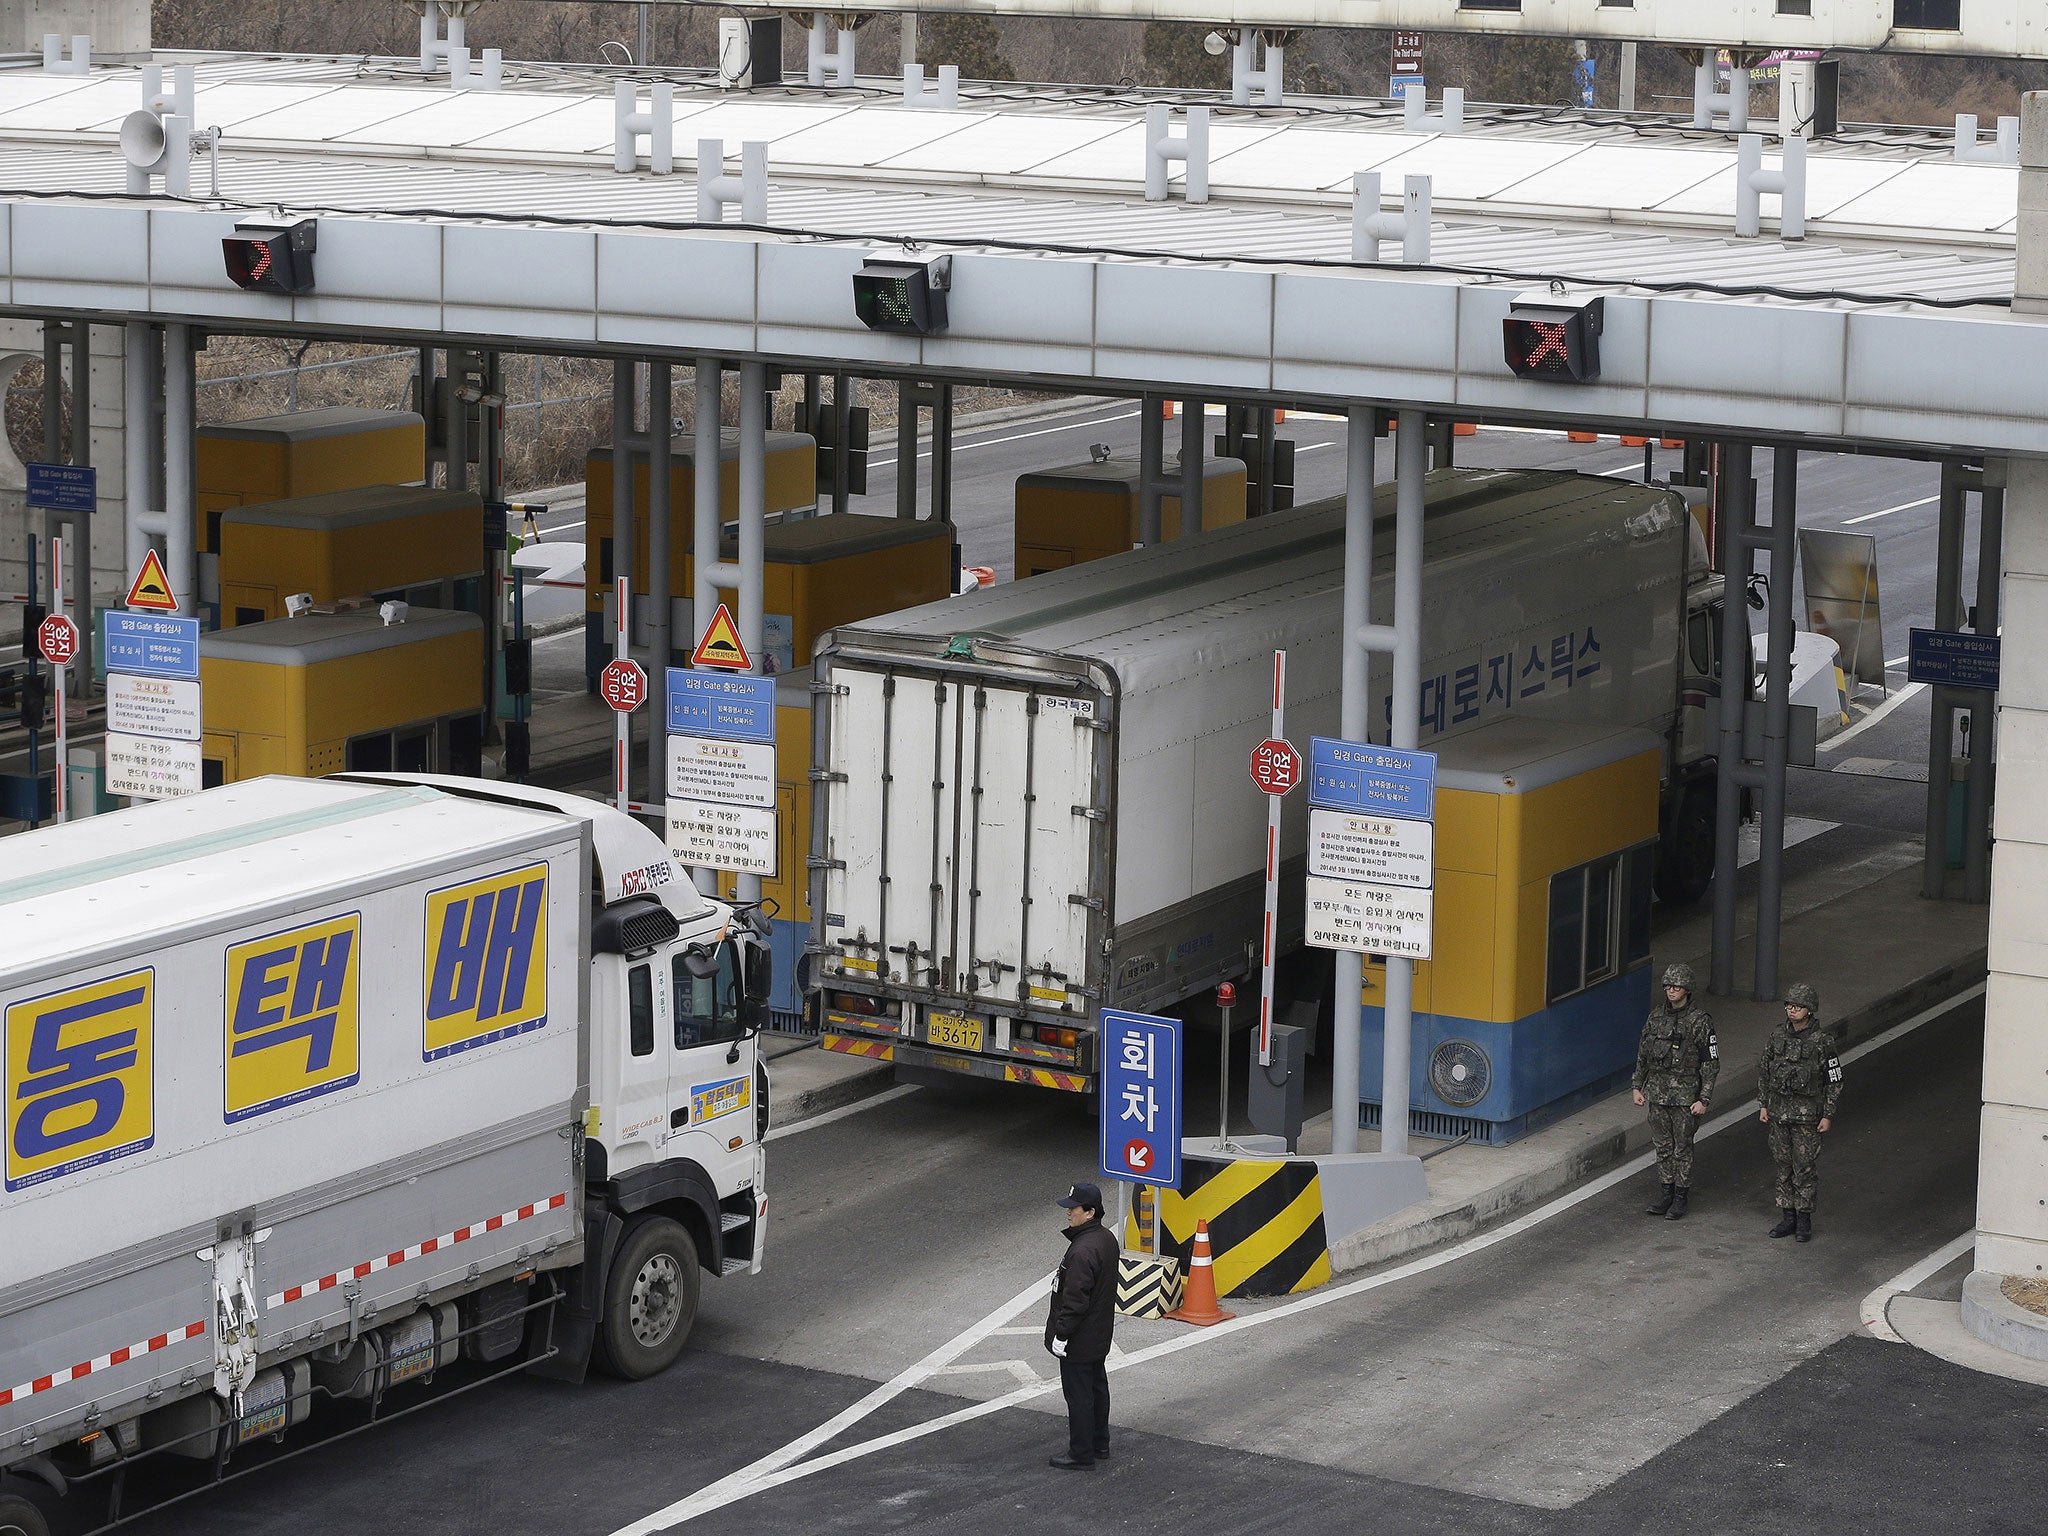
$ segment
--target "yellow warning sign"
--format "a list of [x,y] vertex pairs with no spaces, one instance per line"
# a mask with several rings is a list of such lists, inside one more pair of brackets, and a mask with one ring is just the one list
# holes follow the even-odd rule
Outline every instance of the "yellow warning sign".
[[125,607],[172,614],[178,612],[178,602],[171,590],[165,567],[156,551],[152,549],[147,552],[143,563],[126,595]]
[[691,666],[743,671],[751,671],[750,659],[740,639],[734,619],[726,605],[720,602],[691,659]]

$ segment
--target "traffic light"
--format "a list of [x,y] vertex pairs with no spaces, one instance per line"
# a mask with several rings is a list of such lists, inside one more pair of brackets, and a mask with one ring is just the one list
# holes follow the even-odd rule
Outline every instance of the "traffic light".
[[1514,302],[1504,323],[1506,363],[1517,377],[1548,381],[1582,383],[1596,382],[1600,375],[1599,339],[1603,329],[1604,299],[1595,298],[1579,306],[1540,301]]
[[47,683],[39,667],[32,667],[20,675],[18,686],[18,719],[21,726],[28,730],[41,730],[46,723],[47,705]]
[[309,293],[315,287],[313,258],[317,242],[317,222],[309,219],[286,226],[263,224],[237,224],[235,235],[222,239],[227,276],[240,287],[247,290],[293,295]]
[[941,256],[929,263],[869,260],[853,278],[856,315],[866,327],[877,331],[922,335],[942,334],[948,327],[947,296],[950,286],[950,256]]

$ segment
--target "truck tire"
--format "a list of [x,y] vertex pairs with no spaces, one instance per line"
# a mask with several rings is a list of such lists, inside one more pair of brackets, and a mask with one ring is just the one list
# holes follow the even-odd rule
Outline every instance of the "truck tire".
[[1663,835],[1655,872],[1654,889],[1658,900],[1669,906],[1689,906],[1698,902],[1708,891],[1713,877],[1716,854],[1716,792],[1712,781],[1698,780],[1685,786]]
[[702,1276],[697,1247],[688,1229],[670,1217],[648,1214],[633,1219],[622,1234],[607,1277],[597,1340],[599,1363],[609,1373],[632,1381],[658,1375],[678,1358],[691,1332],[701,1292]]
[[0,1536],[52,1536],[52,1528],[38,1507],[23,1494],[10,1488],[6,1491],[0,1491]]

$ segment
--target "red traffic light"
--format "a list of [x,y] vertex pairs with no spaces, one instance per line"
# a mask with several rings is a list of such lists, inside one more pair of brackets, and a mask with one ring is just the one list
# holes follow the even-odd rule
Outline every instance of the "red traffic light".
[[303,220],[289,226],[238,225],[235,235],[222,239],[226,275],[238,286],[246,290],[294,295],[309,293],[314,289],[313,257],[316,247],[317,224],[315,220]]
[[1578,383],[1596,382],[1601,372],[1599,342],[1604,320],[1604,300],[1595,298],[1582,307],[1537,303],[1513,303],[1510,315],[1504,322],[1505,359],[1510,370],[1519,378]]

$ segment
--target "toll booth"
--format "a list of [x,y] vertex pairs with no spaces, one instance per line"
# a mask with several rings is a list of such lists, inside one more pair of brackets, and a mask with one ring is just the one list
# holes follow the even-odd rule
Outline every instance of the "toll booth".
[[[1629,1077],[1651,995],[1650,914],[1664,743],[1649,732],[1528,719],[1507,719],[1446,740],[1437,748],[1433,955],[1415,966],[1410,1124],[1414,1135],[1503,1145],[1614,1089]],[[1362,1056],[1366,1099],[1377,1099],[1384,1027],[1384,962],[1369,955],[1365,970]],[[1361,1124],[1378,1127],[1383,1106],[1368,1101]]]
[[338,407],[300,411],[198,427],[195,434],[196,550],[202,555],[219,553],[219,515],[231,509],[374,485],[418,482],[424,478],[425,427],[422,418],[413,412]]
[[375,485],[226,511],[220,517],[220,624],[223,629],[284,618],[286,597],[307,592],[321,606],[356,598],[397,598],[422,608],[459,608],[481,613],[485,551],[482,501],[475,492],[394,485]]
[[206,787],[271,773],[312,776],[347,770],[480,774],[484,723],[482,621],[475,613],[413,608],[402,622],[386,624],[376,607],[247,624],[202,636],[200,650],[203,714],[203,774]]
[[[1132,457],[1115,458],[1027,473],[1018,478],[1015,489],[1015,572],[1018,579],[1119,553],[1132,547],[1139,537],[1139,461]],[[1247,514],[1247,474],[1242,460],[1212,457],[1204,462],[1202,530],[1243,522]],[[1181,534],[1179,494],[1167,494],[1161,504],[1161,537],[1172,540]],[[1166,477],[1177,480],[1177,468],[1168,467]]]
[[[764,530],[763,614],[764,669],[782,672],[808,664],[815,639],[830,628],[942,599],[953,591],[952,526],[946,523],[846,513],[768,524]],[[586,673],[590,687],[613,651],[612,580],[608,568],[601,568],[595,582],[586,563]],[[690,615],[695,563],[686,538],[671,547],[672,641],[679,662],[687,656],[695,631]],[[737,532],[726,533],[720,558],[737,561]],[[643,641],[644,608],[636,594],[636,644]],[[733,604],[736,594],[725,588],[720,599]]]

